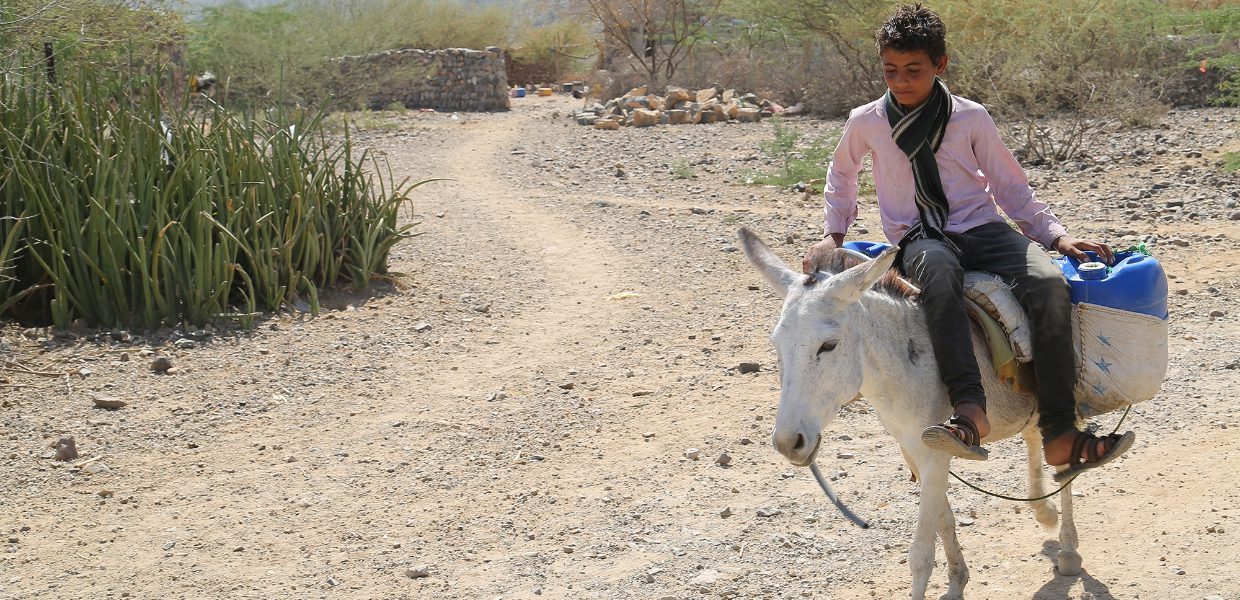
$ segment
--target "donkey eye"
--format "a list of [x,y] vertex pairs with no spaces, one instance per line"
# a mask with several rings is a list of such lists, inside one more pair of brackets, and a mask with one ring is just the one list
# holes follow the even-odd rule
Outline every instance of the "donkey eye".
[[827,341],[822,344],[818,350],[816,354],[820,355],[826,352],[829,352],[835,349],[839,341]]

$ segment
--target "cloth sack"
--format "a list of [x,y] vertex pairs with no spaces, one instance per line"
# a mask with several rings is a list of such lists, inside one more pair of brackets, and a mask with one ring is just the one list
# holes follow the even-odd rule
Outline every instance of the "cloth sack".
[[[1159,392],[1168,367],[1168,325],[1166,320],[1148,315],[1082,302],[1073,306],[1072,340],[1077,366],[1077,379],[1074,390],[1080,416],[1091,417],[1151,399]],[[968,271],[965,275],[965,296],[999,322],[1008,339],[1010,353],[994,352],[995,341],[990,339],[994,364],[1004,380],[1012,380],[1015,372],[1008,363],[1012,360],[1026,364],[1032,360],[1031,330],[1028,319],[1008,285],[993,274]]]

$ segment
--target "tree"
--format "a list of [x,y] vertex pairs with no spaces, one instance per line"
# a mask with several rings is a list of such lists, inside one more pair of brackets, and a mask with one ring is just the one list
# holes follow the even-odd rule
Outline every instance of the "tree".
[[183,33],[182,18],[169,8],[169,0],[6,0],[0,3],[0,72],[9,73],[24,69],[41,68],[43,47],[52,42],[56,56],[80,58],[99,68],[108,68],[121,64],[130,65],[130,55],[136,51],[138,55],[150,48],[166,49],[179,42]]
[[668,82],[688,55],[713,16],[718,14],[722,0],[584,0],[587,10],[602,26],[603,34],[609,45],[623,53],[643,71],[650,85],[657,87]]

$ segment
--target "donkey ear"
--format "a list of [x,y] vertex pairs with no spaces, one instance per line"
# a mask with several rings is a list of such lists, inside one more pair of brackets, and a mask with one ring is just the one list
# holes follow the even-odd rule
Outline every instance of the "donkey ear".
[[850,303],[856,301],[891,269],[898,253],[898,249],[894,247],[885,251],[874,259],[850,268],[830,278],[829,287],[833,296],[844,303]]
[[758,237],[750,228],[745,227],[740,229],[738,233],[744,253],[749,261],[772,286],[781,298],[786,296],[788,288],[796,282],[801,276],[787,267]]

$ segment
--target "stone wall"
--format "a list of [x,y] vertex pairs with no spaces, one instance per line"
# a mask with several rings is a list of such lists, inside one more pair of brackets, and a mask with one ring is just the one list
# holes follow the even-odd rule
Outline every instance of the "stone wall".
[[412,49],[394,50],[366,56],[352,56],[339,59],[341,80],[337,86],[339,96],[356,98],[370,109],[381,109],[396,104],[409,108],[429,108],[442,111],[458,111],[479,112],[504,111],[510,109],[504,54],[497,48],[478,50],[455,48],[431,51]]

